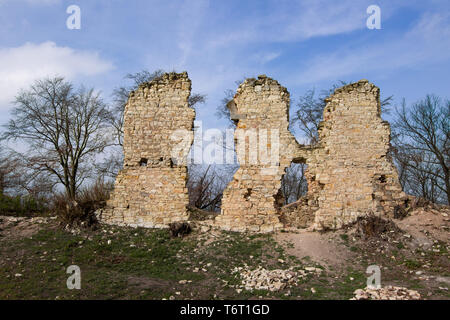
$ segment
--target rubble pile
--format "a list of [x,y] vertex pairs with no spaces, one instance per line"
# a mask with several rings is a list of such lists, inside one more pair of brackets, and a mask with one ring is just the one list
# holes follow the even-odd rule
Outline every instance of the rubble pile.
[[420,294],[417,291],[408,289],[403,287],[387,286],[383,288],[370,288],[366,287],[365,289],[358,289],[354,291],[355,296],[350,300],[420,300],[421,298]]
[[242,281],[238,288],[244,289],[249,291],[258,290],[268,290],[272,292],[281,290],[283,289],[297,284],[298,280],[303,278],[311,274],[320,274],[323,269],[312,267],[307,267],[302,270],[295,271],[291,268],[286,270],[280,269],[269,270],[259,266],[257,269],[251,270],[246,266],[244,267],[238,267],[234,268],[233,273],[238,273]]

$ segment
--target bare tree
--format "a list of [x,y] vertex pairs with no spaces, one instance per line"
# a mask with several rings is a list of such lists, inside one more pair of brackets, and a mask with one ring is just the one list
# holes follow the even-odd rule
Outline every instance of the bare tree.
[[191,164],[189,167],[189,178],[187,184],[188,191],[189,193],[190,205],[200,209],[211,211],[219,211],[224,190],[233,177],[233,173],[236,171],[237,167],[232,165],[197,165]]
[[28,159],[13,150],[5,150],[0,156],[0,194],[6,193],[12,196],[18,196],[29,195],[36,199],[48,198],[52,191],[55,185],[55,181],[48,179],[32,169],[28,163]]
[[[231,116],[230,111],[228,107],[228,103],[232,100],[233,100],[234,96],[236,90],[228,89],[224,91],[224,96],[221,101],[219,105],[217,106],[215,115],[220,119],[224,119],[228,121],[229,121],[230,127],[234,127],[235,125],[234,121],[232,119],[231,121]],[[237,87],[242,83],[245,81],[246,77],[242,77],[241,79],[234,82]]]
[[17,174],[17,159],[16,159],[5,153],[3,149],[0,149],[0,196],[2,196],[5,192],[16,184]]
[[62,184],[69,198],[74,199],[80,185],[88,178],[92,168],[94,157],[103,151],[109,144],[106,132],[109,126],[108,120],[109,112],[99,95],[92,89],[79,88],[75,90],[72,84],[60,77],[37,80],[28,90],[21,90],[15,100],[15,106],[12,111],[12,118],[6,126],[2,139],[23,141],[28,147],[27,151],[20,154],[26,163],[27,167],[35,173],[35,179],[43,175],[56,183]]
[[300,163],[293,163],[290,167],[286,169],[286,172],[283,177],[281,183],[281,193],[283,197],[285,205],[296,201],[302,197],[306,195],[308,187],[307,182],[305,176],[306,164]]
[[188,101],[188,105],[193,108],[194,108],[200,104],[204,104],[206,101],[206,95],[204,95],[197,93],[193,93],[189,96]]
[[189,177],[188,181],[187,186],[189,193],[190,205],[200,209],[210,209],[210,211],[214,211],[214,210],[220,202],[221,194],[215,192],[215,185],[214,185],[216,177],[215,176],[213,170],[211,170],[211,165],[207,166],[203,171],[201,166],[194,166],[194,165],[189,168]]
[[405,100],[400,108],[396,108],[396,117],[393,127],[394,158],[400,169],[402,183],[406,191],[414,195],[423,197],[434,202],[450,203],[450,101],[445,101],[434,95],[428,95],[413,105],[407,110]]
[[220,119],[224,119],[228,121],[229,121],[230,125],[234,127],[234,123],[231,119],[231,116],[230,111],[228,107],[228,103],[233,99],[234,95],[234,91],[230,89],[228,89],[224,91],[224,97],[221,101],[218,107],[217,107],[215,115]]

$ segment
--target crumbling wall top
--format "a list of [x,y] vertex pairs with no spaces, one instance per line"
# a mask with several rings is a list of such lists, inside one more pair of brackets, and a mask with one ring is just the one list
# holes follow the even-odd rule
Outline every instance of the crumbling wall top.
[[[339,88],[335,89],[333,94],[332,94],[324,100],[327,105],[324,110],[324,114],[330,111],[330,103],[333,101],[337,101],[342,100],[348,103],[347,99],[356,99],[354,98],[365,100],[364,107],[371,107],[375,105],[377,108],[378,117],[381,113],[380,96],[380,89],[376,86],[365,79],[362,79],[357,82],[349,84]],[[376,104],[367,104],[367,99],[371,99],[371,100],[376,102]],[[351,104],[355,103],[355,101],[352,101]]]
[[268,77],[265,75],[259,75],[257,79],[253,78],[248,78],[243,82],[239,86],[235,95],[235,97],[239,96],[246,89],[250,88],[257,92],[264,89],[267,90],[276,90],[281,92],[285,94],[284,97],[289,99],[289,93],[286,87],[283,87],[278,81]]
[[229,102],[227,106],[230,111],[232,120],[246,119],[276,119],[284,121],[284,114],[289,121],[289,107],[280,107],[279,104],[289,106],[290,102],[290,95],[287,89],[279,84],[279,82],[264,75],[259,75],[257,79],[253,78],[249,78],[242,82],[239,86],[233,100]]
[[371,83],[366,79],[362,79],[357,82],[348,84],[334,90],[334,93],[329,96],[326,100],[331,98],[335,95],[337,95],[343,93],[350,93],[355,90],[362,93],[373,92],[377,93],[377,98],[378,96],[380,91],[378,87]]
[[183,72],[179,73],[173,72],[165,73],[158,77],[150,81],[142,83],[139,85],[138,89],[130,92],[130,98],[134,96],[137,92],[152,88],[153,89],[157,89],[160,87],[164,87],[170,86],[174,84],[181,83],[187,83],[183,88],[181,85],[176,86],[177,88],[182,89],[186,89],[190,91],[191,87],[191,82],[186,71]]

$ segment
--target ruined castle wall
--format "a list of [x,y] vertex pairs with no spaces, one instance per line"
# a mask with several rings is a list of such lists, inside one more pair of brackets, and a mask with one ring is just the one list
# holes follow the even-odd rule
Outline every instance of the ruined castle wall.
[[356,83],[348,85],[336,90],[326,101],[323,120],[319,130],[319,145],[307,160],[308,168],[308,193],[310,197],[317,199],[319,209],[315,213],[314,227],[317,229],[330,228],[334,229],[355,221],[357,217],[369,213],[391,214],[399,202],[405,197],[398,180],[397,172],[392,162],[388,157],[388,152],[390,145],[390,129],[389,124],[381,119],[380,112],[379,89],[365,79]]
[[[288,115],[289,101],[289,92],[276,81],[261,75],[257,79],[248,79],[242,83],[238,89],[233,101],[232,117],[237,121],[235,137],[237,155],[240,166],[223,194],[221,215],[216,217],[216,225],[225,230],[242,231],[269,232],[281,228],[278,212],[279,207],[277,203],[282,176],[295,155],[299,153],[299,146],[288,129],[289,123]],[[244,134],[248,136],[244,149],[243,138]],[[267,157],[264,156],[267,149]]]
[[[316,229],[336,229],[354,221],[358,216],[374,213],[392,216],[406,198],[399,183],[396,170],[388,154],[390,143],[390,125],[380,117],[379,88],[365,80],[339,88],[327,99],[322,122],[319,129],[319,144],[312,146],[300,146],[289,130],[289,92],[276,81],[261,75],[257,79],[247,79],[241,84],[229,105],[232,119],[236,121],[235,139],[237,155],[240,167],[225,190],[222,199],[222,211],[212,224],[226,230],[264,232],[277,230],[290,220],[302,227],[312,226]],[[151,227],[163,227],[172,222],[187,220],[188,216],[186,208],[189,202],[186,184],[187,175],[186,160],[193,138],[193,121],[196,113],[188,106],[191,84],[186,73],[170,73],[143,85],[131,93],[125,110],[124,139],[124,167],[117,177],[114,190],[106,208],[101,213],[101,219],[107,223]],[[286,169],[293,162],[304,162],[309,166],[305,174],[308,184],[308,195],[293,205],[283,208],[280,193],[281,181]]]
[[195,111],[187,105],[191,86],[187,73],[169,73],[148,83],[141,84],[138,89],[131,93],[125,109],[124,120],[124,167],[117,176],[114,189],[105,209],[101,212],[101,218],[104,222],[109,223],[135,226],[156,227],[164,227],[171,222],[187,220],[188,216],[186,208],[189,202],[186,184],[187,175],[186,158],[193,140],[193,121],[195,117]]
[[[241,155],[237,146],[239,162],[241,166],[224,192],[222,203],[222,214],[216,218],[216,224],[227,230],[267,232],[278,229],[281,221],[286,225],[295,225],[301,227],[311,226],[316,229],[336,229],[355,221],[357,217],[371,213],[391,215],[406,197],[400,186],[396,170],[388,154],[390,143],[390,125],[381,119],[380,111],[379,88],[365,80],[339,88],[326,101],[323,119],[319,131],[319,144],[312,146],[299,146],[288,129],[289,92],[274,80],[262,76],[257,79],[247,79],[239,88],[234,98],[231,110],[238,122],[234,138],[238,140],[238,130],[279,130],[279,161],[271,166],[260,164],[249,164],[248,149]],[[296,203],[283,208],[279,207],[281,180],[285,170],[293,162],[305,162],[308,166],[305,175],[308,182],[308,194]],[[260,147],[259,140],[249,144]]]

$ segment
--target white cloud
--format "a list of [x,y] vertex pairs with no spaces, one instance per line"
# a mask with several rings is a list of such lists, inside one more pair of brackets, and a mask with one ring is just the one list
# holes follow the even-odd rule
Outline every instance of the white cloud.
[[94,76],[110,70],[114,67],[111,62],[102,59],[97,52],[78,50],[73,49],[69,47],[59,47],[53,42],[45,42],[40,44],[27,43],[19,47],[0,49],[0,108],[8,107],[20,88],[25,88],[37,79],[44,77],[57,75],[63,76],[70,81],[80,76]]
[[323,80],[339,79],[353,74],[371,72],[391,73],[401,68],[409,68],[438,63],[450,59],[450,14],[440,13],[424,13],[420,20],[410,31],[399,37],[392,38],[384,42],[375,43],[371,45],[357,49],[345,49],[318,56],[304,63],[309,66],[298,73],[294,82],[301,84],[317,82]]
[[208,5],[208,0],[203,0],[195,1],[185,0],[181,5],[179,12],[179,16],[178,47],[182,52],[180,61],[178,64],[179,66],[184,67],[187,61],[193,50],[193,44],[194,38],[201,24],[206,12]]
[[45,4],[43,5],[55,4],[61,2],[61,0],[24,0],[28,3],[33,4]]
[[297,40],[306,39],[319,36],[325,36],[339,34],[361,29],[365,27],[365,8],[368,6],[355,4],[355,1],[342,1],[336,2],[331,5],[329,1],[309,1],[302,2],[299,10],[299,14],[289,21],[284,31],[280,36],[281,40]]
[[[49,5],[56,4],[61,2],[61,0],[14,0],[14,2],[18,2],[20,1],[25,2],[29,4],[36,5]],[[12,0],[0,0],[0,5],[8,2],[12,2]]]
[[[267,14],[259,15],[237,21],[224,26],[209,40],[209,47],[225,47],[237,44],[245,44],[253,42],[286,42],[301,41],[316,37],[328,36],[347,33],[366,28],[367,8],[374,1],[370,0],[355,1],[351,0],[329,1],[330,0],[276,1],[269,1]],[[393,13],[394,5],[389,2],[379,0],[383,4],[382,16],[384,21]]]
[[279,57],[282,54],[279,52],[265,52],[263,53],[257,53],[252,56],[252,59],[261,64],[265,64]]

